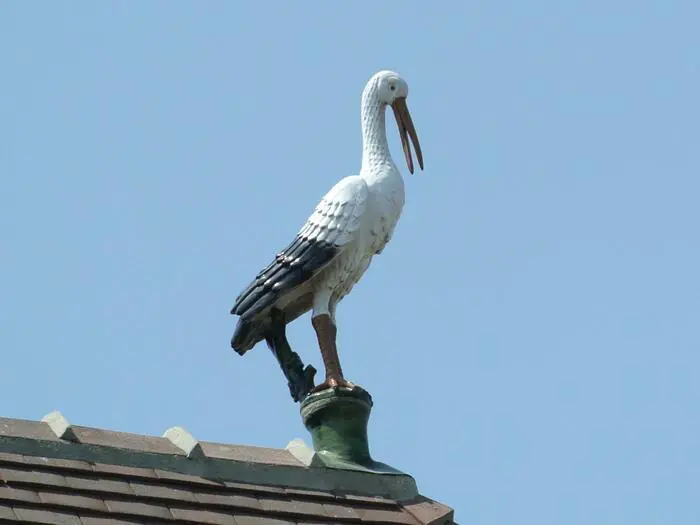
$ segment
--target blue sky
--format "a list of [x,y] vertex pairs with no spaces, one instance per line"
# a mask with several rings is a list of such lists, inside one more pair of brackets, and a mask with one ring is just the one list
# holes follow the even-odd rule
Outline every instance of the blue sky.
[[[0,347],[3,353],[1,416],[37,419],[57,408],[76,424],[158,435],[180,424],[200,439],[280,448],[297,436],[309,441],[276,363],[264,345],[240,359],[228,346],[235,321],[228,313],[236,294],[293,236],[327,189],[360,167],[359,95],[367,79],[379,69],[397,69],[410,84],[409,103],[425,154],[426,172],[407,177],[407,205],[393,241],[338,310],[340,354],[347,377],[370,390],[376,401],[369,432],[374,457],[415,476],[422,492],[456,508],[460,524],[697,524],[700,519],[699,319],[700,67],[699,6],[694,1],[509,2],[254,3],[230,2],[4,2],[0,7],[0,180],[2,249],[0,259]],[[307,316],[290,327],[290,340],[306,362],[322,365]],[[400,166],[404,166],[394,122],[389,120],[390,145]]]

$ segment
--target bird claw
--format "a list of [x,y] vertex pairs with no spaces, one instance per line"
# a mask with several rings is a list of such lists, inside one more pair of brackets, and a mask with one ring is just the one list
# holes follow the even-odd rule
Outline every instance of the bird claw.
[[331,389],[336,390],[341,388],[345,388],[350,390],[354,389],[356,385],[342,378],[332,377],[328,378],[322,383],[314,387],[311,391],[311,393],[316,393],[320,392],[324,390]]

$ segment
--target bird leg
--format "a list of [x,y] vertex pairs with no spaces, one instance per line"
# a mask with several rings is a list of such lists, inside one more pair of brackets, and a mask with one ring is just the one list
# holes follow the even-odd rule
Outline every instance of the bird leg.
[[277,308],[273,308],[270,313],[271,323],[265,334],[266,343],[278,361],[284,375],[288,381],[290,393],[295,402],[299,402],[310,393],[314,386],[314,378],[316,371],[314,367],[309,365],[305,368],[298,354],[293,352],[286,337],[286,325],[284,313]]
[[336,341],[337,329],[329,314],[322,314],[312,318],[312,324],[316,332],[319,346],[324,363],[326,374],[326,378],[324,382],[313,388],[312,392],[318,392],[330,388],[342,387],[351,388],[356,386],[344,379],[337,351]]

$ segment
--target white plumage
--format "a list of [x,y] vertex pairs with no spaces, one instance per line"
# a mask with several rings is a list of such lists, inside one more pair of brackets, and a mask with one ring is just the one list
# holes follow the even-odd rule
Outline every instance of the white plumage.
[[382,251],[391,238],[404,206],[404,181],[390,154],[386,137],[385,110],[389,104],[394,110],[409,170],[413,173],[413,164],[408,137],[413,141],[419,164],[423,169],[422,153],[406,104],[408,85],[398,74],[390,71],[381,71],[371,78],[363,91],[361,110],[363,141],[362,167],[359,174],[342,179],[323,197],[292,243],[275,258],[238,297],[231,313],[241,316],[232,341],[232,347],[242,354],[263,339],[271,337],[269,332],[275,329],[271,315],[272,311],[282,312],[285,325],[312,308],[312,319],[326,367],[326,382],[319,387],[348,384],[342,377],[335,347],[335,310],[339,301],[349,293],[370,265],[372,258]]
[[313,306],[313,315],[328,314],[335,322],[335,307],[342,298],[349,293],[354,285],[359,279],[369,263],[369,254],[365,240],[370,215],[367,203],[369,193],[367,185],[362,176],[352,176],[342,180],[323,197],[298,235],[312,243],[323,241],[333,244],[339,250],[332,259],[309,283],[314,295]]

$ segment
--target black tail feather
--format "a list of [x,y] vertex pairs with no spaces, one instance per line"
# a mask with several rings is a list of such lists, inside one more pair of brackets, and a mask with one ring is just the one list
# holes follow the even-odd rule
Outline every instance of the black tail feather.
[[243,318],[239,318],[233,335],[231,339],[231,347],[241,356],[254,347],[258,342],[264,338],[259,332],[259,328],[255,322],[249,321]]

